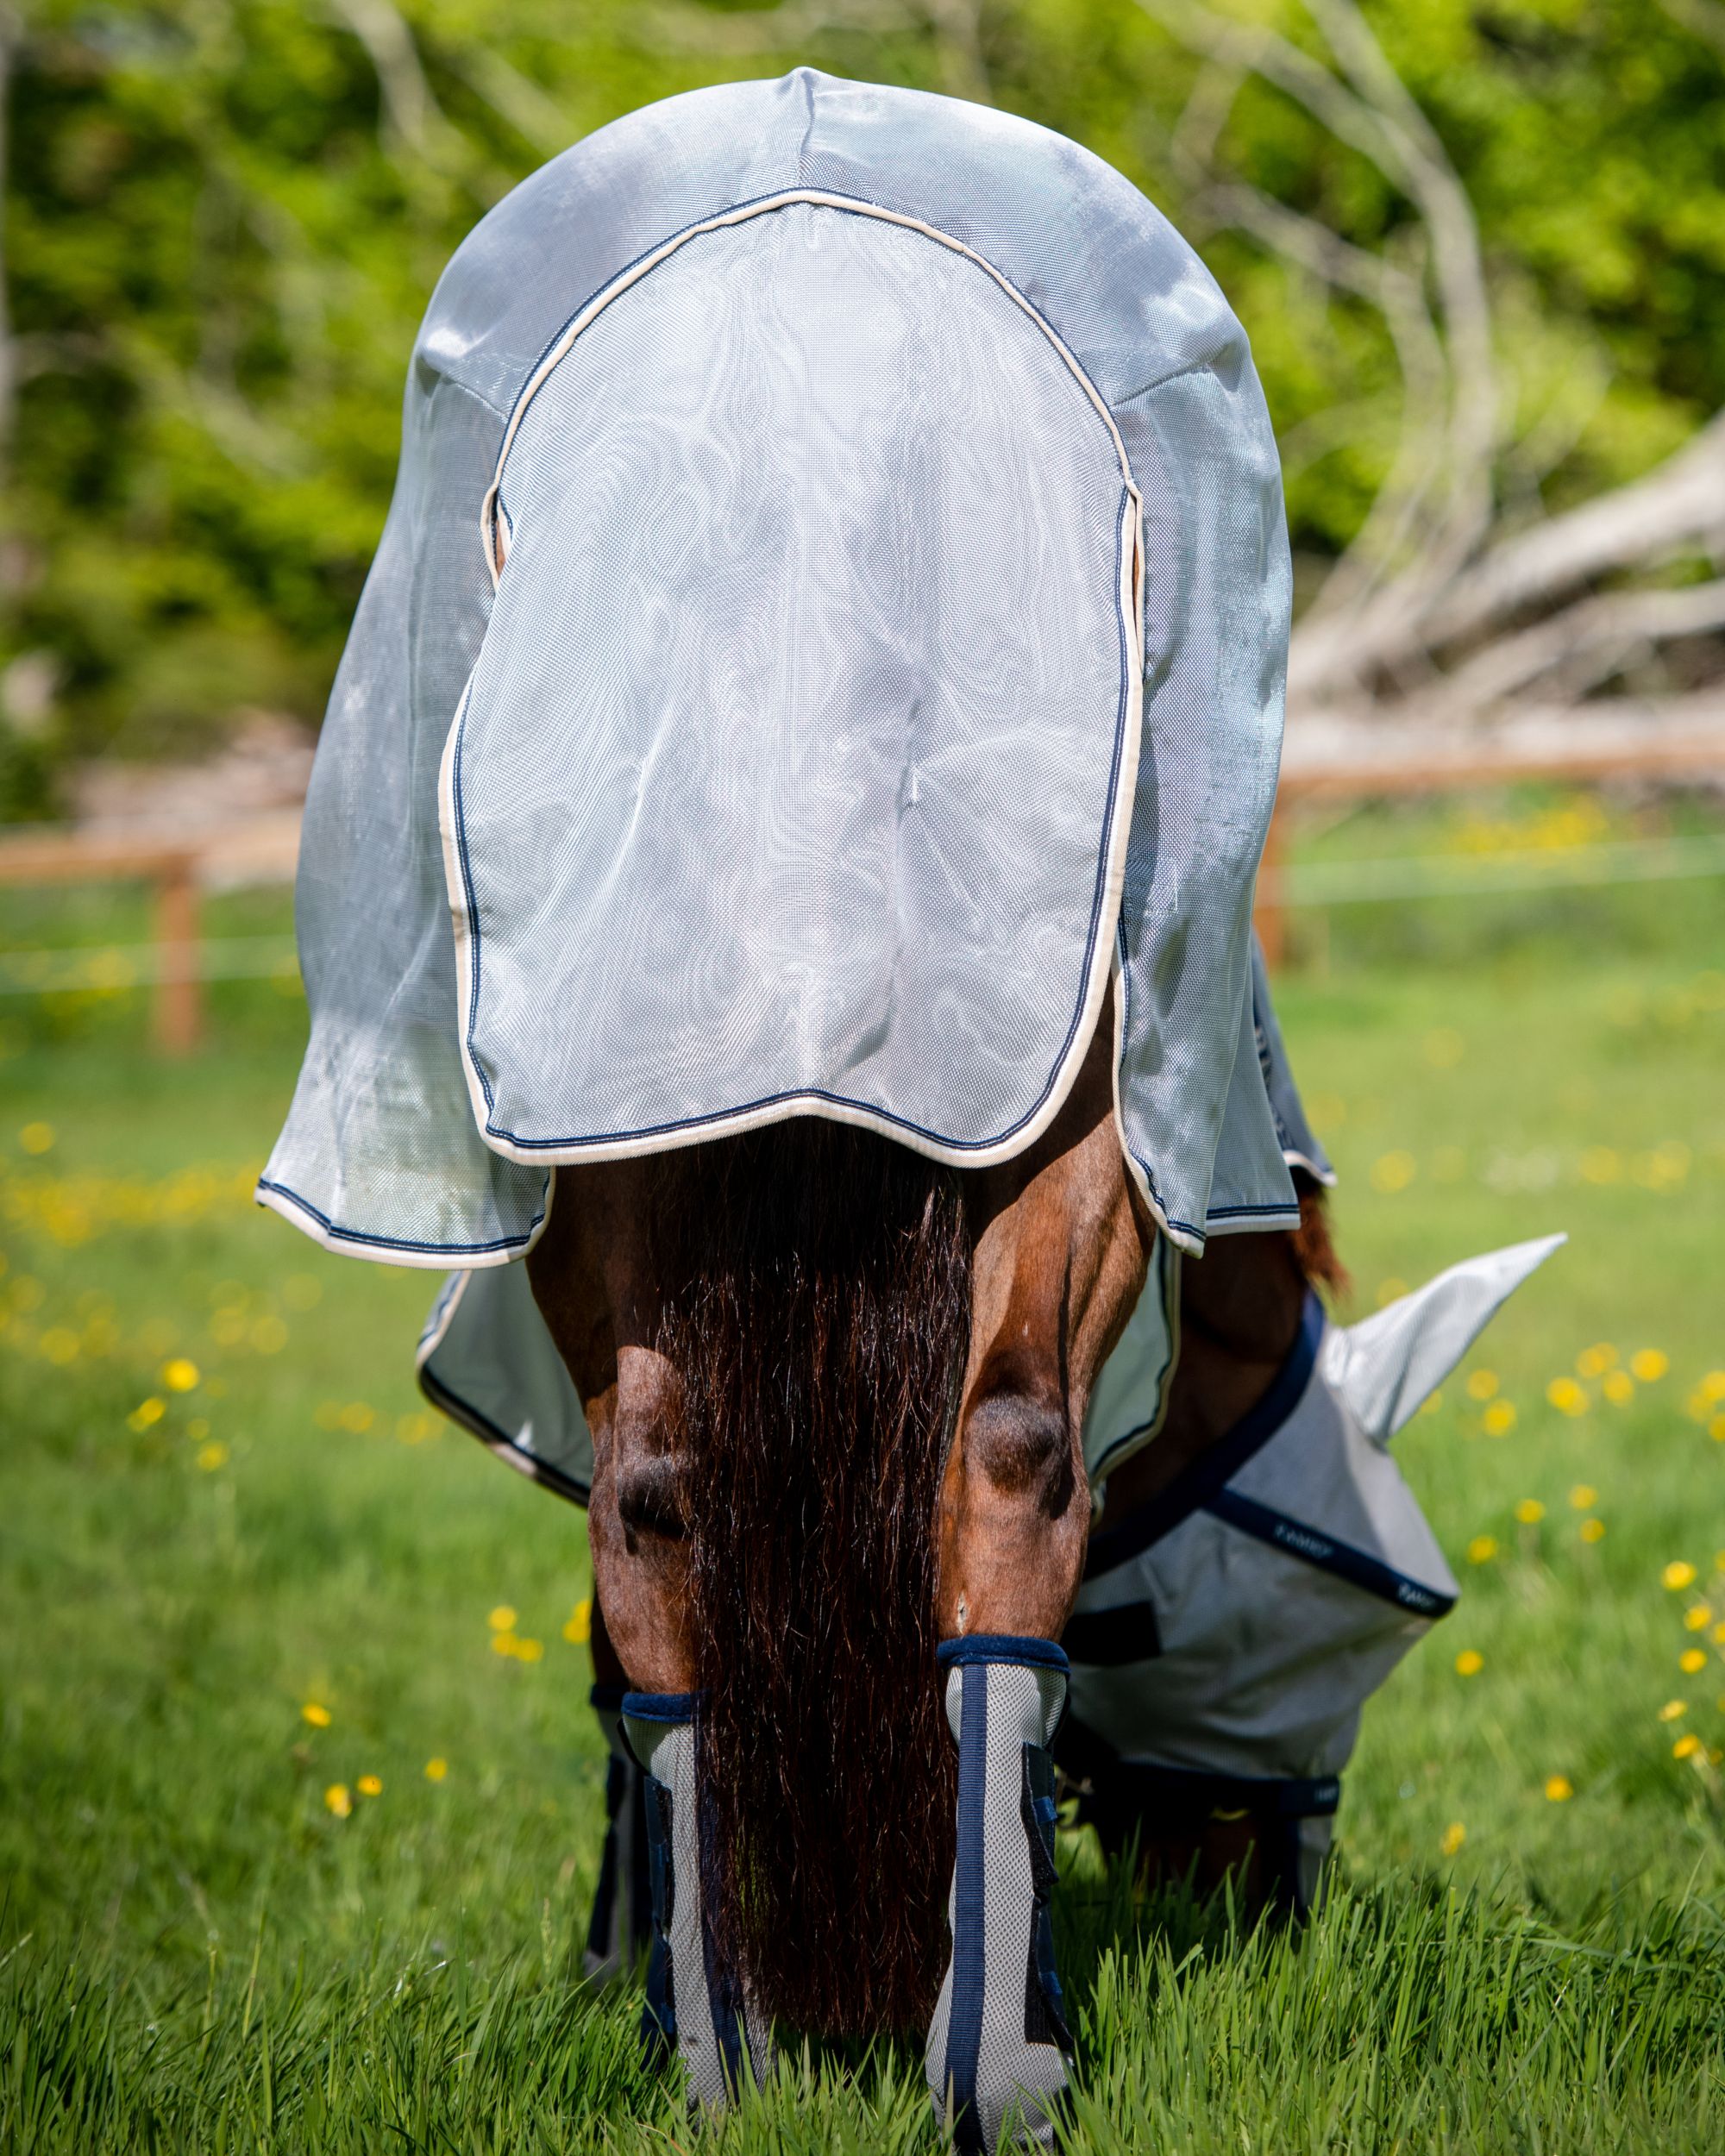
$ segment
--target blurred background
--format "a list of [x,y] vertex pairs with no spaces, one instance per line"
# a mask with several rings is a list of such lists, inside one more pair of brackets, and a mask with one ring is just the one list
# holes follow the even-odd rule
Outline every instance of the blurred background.
[[[765,6],[583,0],[0,0],[0,2024],[25,2030],[0,2085],[0,2146],[242,2146],[267,2115],[296,2147],[455,2146],[581,2147],[660,2102],[634,2078],[629,2011],[570,1988],[599,1841],[601,1749],[584,1713],[586,1548],[579,1521],[425,1411],[411,1359],[430,1281],[323,1256],[249,1204],[306,1037],[287,887],[316,728],[392,486],[402,380],[424,301],[461,236],[528,171],[627,109],[699,84],[812,66],[994,103],[1077,138],[1132,177],[1196,245],[1248,329],[1282,448],[1298,598],[1283,797],[1258,894],[1293,1062],[1342,1175],[1335,1212],[1358,1316],[1466,1253],[1561,1227],[1572,1238],[1398,1443],[1465,1595],[1370,1709],[1340,1821],[1346,1894],[1306,1963],[1177,1960],[1205,1931],[1096,1908],[1069,1962],[1088,2034],[1187,2147],[1285,2146],[1292,2117],[1328,2118],[1344,2146],[1717,2147],[1725,2071],[1725,3],[1711,0],[821,0]],[[873,2091],[805,2096],[774,2147],[914,2144],[922,2115],[908,2057]],[[1187,2022],[1132,2018],[1179,1977]],[[1361,2045],[1358,1998],[1402,2002]]]

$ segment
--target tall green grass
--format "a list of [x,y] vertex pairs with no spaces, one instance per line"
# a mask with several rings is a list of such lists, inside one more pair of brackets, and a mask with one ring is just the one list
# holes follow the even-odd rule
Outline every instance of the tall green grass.
[[[637,1991],[591,1996],[577,1972],[599,1834],[601,1760],[574,1613],[588,1588],[582,1523],[423,1412],[410,1363],[431,1280],[323,1256],[244,1195],[292,1091],[304,1006],[267,981],[221,988],[208,1052],[179,1069],[153,1058],[135,993],[9,1002],[0,1028],[0,2147],[20,2151],[524,2151],[688,2147],[674,2100],[636,2063]],[[1571,1238],[1397,1445],[1464,1584],[1463,1601],[1371,1704],[1345,1792],[1336,1893],[1303,1937],[1254,1933],[1177,1895],[1137,1902],[1082,1837],[1064,1837],[1060,1921],[1082,2050],[1068,2140],[1082,2150],[1711,2150],[1725,2145],[1725,960],[1717,886],[1347,910],[1308,923],[1277,998],[1304,1088],[1343,1171],[1337,1230],[1361,1310],[1467,1252],[1559,1227]],[[742,2152],[933,2146],[913,2049],[792,2058],[785,2083],[715,2137]],[[14,943],[127,938],[124,900],[0,911]],[[1453,843],[1454,824],[1357,818],[1308,843],[1333,855]],[[282,922],[276,901],[242,899],[219,926],[265,934]]]

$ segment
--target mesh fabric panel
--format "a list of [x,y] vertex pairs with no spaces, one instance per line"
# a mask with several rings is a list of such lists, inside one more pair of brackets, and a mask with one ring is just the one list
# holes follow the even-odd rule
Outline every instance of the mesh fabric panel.
[[[545,1175],[484,1144],[463,1078],[461,1006],[433,780],[492,609],[479,517],[509,415],[558,333],[643,257],[690,226],[787,189],[826,187],[946,232],[992,265],[1063,341],[1113,417],[1142,504],[1144,717],[1118,931],[1124,975],[1120,1093],[1125,1145],[1171,1232],[1195,1250],[1210,1227],[1284,1218],[1292,1198],[1261,1085],[1244,1085],[1240,1054],[1251,1043],[1246,918],[1277,765],[1289,581],[1275,447],[1242,331],[1192,251],[1130,184],[1074,143],[982,107],[797,72],[780,82],[724,85],[657,104],[603,129],[525,181],[462,244],[435,294],[412,355],[398,495],[333,699],[306,816],[298,908],[313,1035],[293,1108],[259,1194],[334,1246],[407,1263],[495,1264],[521,1254],[544,1212]],[[994,1015],[1000,919],[998,807],[1032,882],[1042,846],[1021,837],[1056,749],[1032,730],[1013,746],[1014,780],[1003,801],[979,788],[951,861],[950,909],[901,917],[946,954],[928,979],[971,975],[948,1006],[875,1008],[872,1025],[957,1065],[994,1030],[975,1076],[876,1058],[880,1106],[913,1122],[922,1087],[960,1094],[977,1127],[1008,1116],[1044,1081],[1047,1039],[1071,1007],[1070,964],[1056,968],[1032,1015],[1007,980]],[[844,867],[825,851],[793,952],[811,971],[755,1077],[760,1010],[742,1000],[712,1026],[701,1089],[757,1096],[803,1055],[803,1012],[845,1077],[874,1053],[846,950],[820,941],[813,918]],[[969,440],[989,445],[981,492],[1021,500],[1024,468],[1045,469],[1047,403],[1026,399],[1021,437],[1004,457],[988,398],[1003,377],[982,364],[941,454],[957,471]],[[995,596],[994,617],[1036,617],[1048,536],[982,522],[975,548],[1035,587]],[[589,990],[565,962],[571,924],[547,906],[544,1034],[579,1031]],[[656,1121],[686,1112],[674,1086],[655,1110],[635,1075],[583,1066],[584,1046],[540,1041],[525,1092],[560,1056],[565,1084],[596,1074]],[[878,325],[855,305],[829,321],[828,364],[854,370]],[[561,754],[550,729],[536,764],[522,759],[518,808]],[[1047,796],[1051,837],[1076,807],[1066,773]],[[653,526],[670,562],[690,535],[673,515]],[[507,1026],[492,1042],[500,1083],[522,1043]],[[678,979],[706,983],[710,954],[681,950]],[[1226,1193],[1212,1221],[1211,1181],[1226,1124]],[[897,817],[897,789],[868,810],[875,833]],[[761,592],[731,589],[734,638]],[[936,904],[933,862],[902,887]],[[742,406],[780,378],[729,385]],[[1077,601],[1079,615],[1101,613],[1113,584]],[[623,581],[611,589],[613,619],[628,628]],[[760,439],[781,442],[787,412],[779,407]],[[828,746],[818,736],[800,744],[812,769]],[[831,822],[810,828],[809,848],[831,841]],[[689,1039],[666,1066],[687,1076]],[[828,475],[841,501],[856,469]]]
[[1103,890],[1136,664],[1120,616],[1126,478],[1109,425],[1045,331],[982,267],[921,232],[838,208],[797,202],[690,238],[612,301],[577,337],[528,405],[501,474],[511,549],[461,723],[449,795],[473,951],[469,1045],[490,1141],[565,1158],[688,1138],[797,1094],[866,1115],[918,1146],[963,1157],[1013,1137],[1044,1105],[1076,1051],[1092,975],[1109,955]]

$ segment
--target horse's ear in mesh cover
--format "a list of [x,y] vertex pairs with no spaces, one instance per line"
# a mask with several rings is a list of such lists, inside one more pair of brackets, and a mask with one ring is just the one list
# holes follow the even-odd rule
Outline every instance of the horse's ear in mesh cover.
[[1294,1219],[1294,1199],[1261,1081],[1251,997],[1247,917],[1279,747],[1289,574],[1273,442],[1241,331],[1193,254],[1127,182],[1063,139],[972,106],[800,72],[649,107],[575,148],[519,188],[463,245],[435,296],[413,357],[398,493],[336,686],[308,805],[298,906],[313,1035],[292,1112],[259,1194],[332,1246],[416,1264],[495,1265],[524,1252],[544,1221],[554,1163],[626,1156],[810,1112],[865,1124],[939,1159],[979,1165],[1022,1150],[1054,1117],[1115,971],[1122,1145],[1173,1239]]

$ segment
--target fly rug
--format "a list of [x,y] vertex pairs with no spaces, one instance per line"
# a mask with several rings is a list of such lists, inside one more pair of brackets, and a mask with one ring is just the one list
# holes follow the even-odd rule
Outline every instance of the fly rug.
[[711,2108],[772,2071],[775,2025],[831,2034],[925,2029],[932,2101],[961,2147],[1051,2140],[1072,2048],[1051,1940],[1057,1759],[1106,1840],[1201,1852],[1246,1820],[1267,1898],[1308,1903],[1360,1702],[1454,1589],[1385,1441],[1545,1246],[1478,1262],[1350,1332],[1329,1332],[1309,1290],[1333,1270],[1316,1207],[1329,1171],[1301,1115],[1250,937],[1250,900],[1278,761],[1290,581],[1276,448],[1243,333],[1193,252],[1124,179],[1069,141],[987,109],[801,72],[674,98],[605,128],[532,176],[477,227],[441,279],[411,355],[398,488],[335,689],[309,798],[296,903],[312,1037],[259,1198],[332,1250],[448,1272],[419,1350],[425,1391],[515,1466],[588,1508],[610,1827],[589,1961],[603,1975],[650,1943],[643,2035]]

